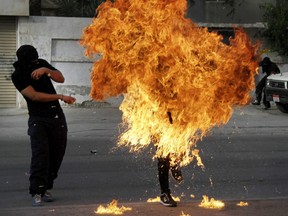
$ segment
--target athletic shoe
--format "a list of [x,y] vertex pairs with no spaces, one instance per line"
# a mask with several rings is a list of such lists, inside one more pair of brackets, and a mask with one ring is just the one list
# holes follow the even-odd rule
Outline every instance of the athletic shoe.
[[254,100],[256,101],[252,102],[252,105],[260,105],[260,102],[258,100]]
[[175,207],[177,206],[177,202],[174,201],[170,194],[166,193],[163,193],[160,197],[160,203],[165,206],[168,207]]
[[46,190],[42,198],[43,201],[48,202],[52,202],[53,201],[53,197],[51,193],[50,192]]
[[36,206],[35,207],[39,206],[43,206],[41,195],[37,194],[35,194],[32,198],[32,206]]
[[272,107],[271,106],[270,102],[267,102],[264,104],[265,106],[264,110],[267,110]]

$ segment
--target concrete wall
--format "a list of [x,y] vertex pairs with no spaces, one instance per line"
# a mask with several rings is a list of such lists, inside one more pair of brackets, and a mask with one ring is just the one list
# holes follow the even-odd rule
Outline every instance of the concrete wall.
[[0,0],[0,15],[7,16],[29,16],[29,0]]
[[[54,83],[56,89],[58,93],[62,93],[68,95],[73,95],[77,100],[77,105],[95,106],[95,103],[92,103],[89,95],[91,87],[90,80],[90,70],[92,65],[92,61],[87,59],[84,55],[84,48],[79,44],[79,40],[82,34],[82,30],[91,23],[91,18],[75,18],[55,17],[33,16],[28,17],[20,17],[18,20],[18,47],[24,44],[30,44],[36,47],[39,53],[39,57],[45,59],[62,72],[65,78],[65,84],[60,84]],[[105,105],[114,106],[118,106],[122,98],[114,98],[106,100],[105,103],[96,103],[97,106]],[[25,101],[21,97],[18,101],[19,107],[22,107],[26,105]]]

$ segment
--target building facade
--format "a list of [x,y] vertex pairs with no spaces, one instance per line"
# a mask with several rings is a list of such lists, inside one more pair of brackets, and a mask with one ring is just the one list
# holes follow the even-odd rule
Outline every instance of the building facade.
[[17,44],[17,17],[24,16],[29,16],[29,0],[12,0],[14,1],[6,0],[1,0],[0,9],[0,108],[12,107],[16,107],[16,92],[11,80],[10,76],[13,71],[13,67],[12,65],[15,60],[15,52]]
[[[39,53],[40,58],[44,58],[63,73],[65,77],[65,83],[60,85],[55,84],[56,90],[60,93],[73,95],[77,100],[76,106],[99,106],[105,105],[118,107],[121,102],[122,98],[112,98],[102,103],[92,102],[89,94],[91,89],[90,78],[90,72],[92,64],[92,60],[87,59],[84,55],[84,51],[79,42],[83,29],[90,24],[92,18],[74,17],[62,17],[52,16],[56,7],[50,0],[43,0],[39,1],[43,7],[37,16],[30,16],[29,0],[1,0],[0,9],[0,108],[17,107],[17,108],[26,107],[26,103],[22,96],[17,92],[12,83],[10,76],[14,69],[12,65],[16,59],[15,52],[17,48],[24,44],[30,44],[36,47]],[[261,21],[261,12],[257,4],[263,0],[250,1],[237,7],[235,12],[232,17],[227,16],[231,9],[226,7],[218,0],[196,0],[194,1],[188,1],[188,9],[187,16],[199,24],[221,33],[227,38],[233,34],[233,26],[238,25],[243,26],[251,38],[256,38],[258,31],[265,27]]]

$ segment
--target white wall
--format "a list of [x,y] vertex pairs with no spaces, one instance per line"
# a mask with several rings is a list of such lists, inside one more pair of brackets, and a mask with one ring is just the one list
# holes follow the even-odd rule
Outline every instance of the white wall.
[[[76,99],[78,105],[85,104],[91,105],[91,103],[86,103],[92,100],[89,95],[91,87],[90,80],[90,71],[92,64],[92,60],[88,60],[84,55],[84,49],[79,43],[83,29],[91,23],[91,18],[80,18],[54,17],[33,16],[29,17],[20,17],[18,21],[18,47],[24,44],[30,44],[36,47],[39,54],[39,57],[45,59],[62,72],[65,78],[65,84],[60,84],[54,83],[57,92],[69,95],[73,95]],[[113,98],[108,100],[101,104],[112,106],[118,106],[121,101],[121,98]],[[26,105],[25,101],[20,96],[20,100],[18,102],[20,108]]]

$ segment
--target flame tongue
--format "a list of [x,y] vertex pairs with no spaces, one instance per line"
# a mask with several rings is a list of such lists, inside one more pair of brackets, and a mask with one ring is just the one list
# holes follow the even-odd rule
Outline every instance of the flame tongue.
[[125,212],[127,211],[131,211],[133,209],[131,208],[122,206],[120,207],[117,206],[118,202],[117,200],[112,200],[112,202],[105,207],[101,205],[97,208],[97,211],[93,211],[97,214],[108,214],[121,215]]
[[213,198],[212,197],[209,201],[209,197],[205,195],[203,195],[203,199],[199,205],[199,207],[210,209],[222,209],[226,206],[225,205],[222,201],[218,200],[216,200]]
[[186,0],[140,0],[136,1],[128,0],[117,0],[113,3],[109,1],[104,3],[98,8],[99,14],[85,30],[82,37],[81,43],[86,49],[86,55],[101,54],[102,58],[94,63],[91,77],[92,83],[91,96],[97,100],[102,100],[108,97],[124,94],[124,100],[120,107],[123,113],[123,125],[125,130],[119,138],[119,145],[127,145],[133,150],[138,150],[147,146],[152,142],[157,146],[157,156],[171,156],[173,161],[181,161],[182,165],[188,164],[195,156],[193,152],[196,142],[200,139],[213,127],[227,123],[232,113],[233,105],[246,105],[249,100],[249,93],[254,87],[254,77],[257,67],[257,45],[252,44],[246,34],[241,30],[235,30],[235,38],[230,40],[230,45],[223,45],[221,36],[215,33],[211,33],[205,28],[200,28],[189,19],[185,18]]

